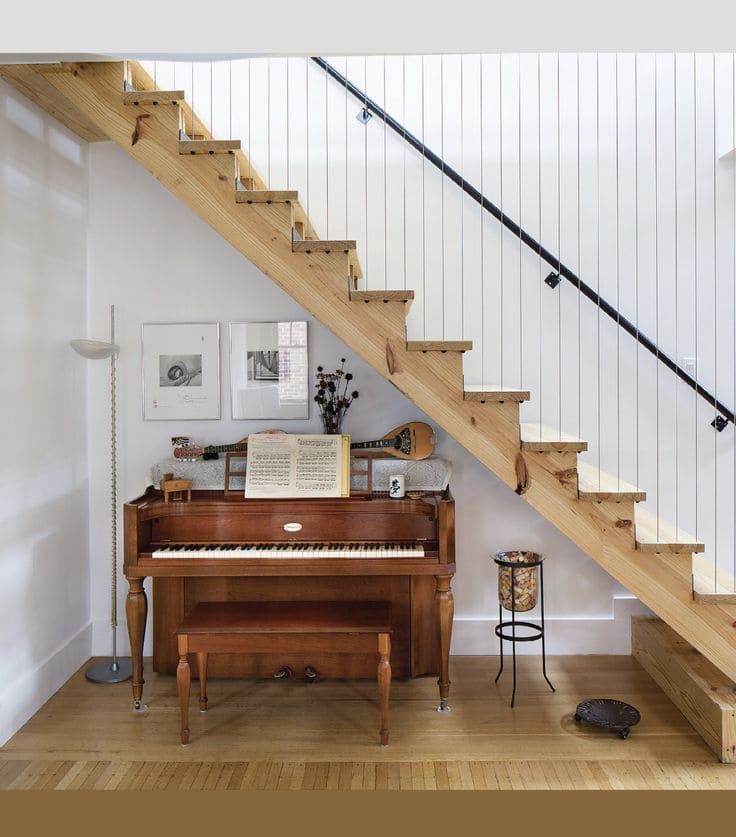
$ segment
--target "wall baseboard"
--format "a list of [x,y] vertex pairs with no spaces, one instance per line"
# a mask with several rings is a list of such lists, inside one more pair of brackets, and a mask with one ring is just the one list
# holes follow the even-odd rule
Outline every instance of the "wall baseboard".
[[[613,599],[611,615],[600,617],[546,617],[546,649],[548,654],[570,655],[575,654],[631,654],[631,615],[652,615],[650,611],[634,597],[618,596]],[[455,655],[498,655],[498,641],[493,632],[498,620],[493,619],[456,616],[454,620],[451,653]],[[92,653],[95,657],[111,654],[111,641],[110,624],[108,620],[97,620],[92,623],[93,630]],[[118,624],[117,645],[119,656],[130,656],[130,649],[125,621]],[[517,654],[540,654],[539,643],[522,643],[517,646]],[[144,656],[152,656],[151,631],[149,627],[146,633]],[[533,611],[529,621],[536,621],[537,617]]]
[[[631,654],[631,615],[653,615],[637,598],[620,596],[613,599],[612,615],[608,617],[566,617],[560,618],[545,616],[545,635],[546,653],[550,655],[597,654]],[[494,632],[498,619],[456,617],[454,621],[451,651],[452,655],[497,655],[499,651],[499,642]],[[539,642],[517,644],[517,654],[539,654],[542,650]],[[534,622],[539,620],[535,611],[531,615],[519,614],[519,618]],[[506,652],[511,653],[510,645],[506,643]],[[504,619],[509,617],[504,611]]]
[[88,623],[61,647],[30,671],[25,672],[6,686],[0,695],[0,746],[4,745],[46,702],[91,656],[92,638],[92,624]]

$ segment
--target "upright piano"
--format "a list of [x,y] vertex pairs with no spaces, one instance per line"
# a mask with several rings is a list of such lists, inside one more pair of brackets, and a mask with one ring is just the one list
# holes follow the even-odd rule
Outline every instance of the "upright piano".
[[[298,500],[257,500],[223,495],[222,491],[193,491],[191,501],[166,503],[160,490],[150,487],[144,495],[124,505],[124,573],[129,583],[126,610],[133,665],[133,701],[139,709],[143,693],[143,648],[148,606],[143,580],[153,576],[153,670],[174,675],[178,659],[175,632],[182,619],[199,601],[321,601],[391,601],[392,610],[392,670],[397,677],[439,674],[440,709],[446,708],[449,694],[449,655],[453,610],[451,583],[455,570],[454,539],[454,502],[449,491],[424,493],[411,498],[389,499],[385,493],[362,497]],[[209,676],[266,677],[285,665],[298,672],[308,666],[327,677],[375,677],[375,658],[324,653],[303,658],[295,653],[287,659],[264,654],[215,656],[210,663]]]

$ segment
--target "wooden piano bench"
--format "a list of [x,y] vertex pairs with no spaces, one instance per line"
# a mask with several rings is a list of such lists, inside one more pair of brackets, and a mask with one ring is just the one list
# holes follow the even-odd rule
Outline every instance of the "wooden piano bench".
[[242,602],[201,602],[187,615],[177,631],[179,659],[177,670],[177,681],[181,712],[181,743],[189,743],[188,715],[191,677],[188,654],[197,654],[200,686],[199,706],[201,711],[207,710],[206,682],[208,654],[315,652],[325,651],[348,654],[377,652],[379,659],[377,673],[380,701],[380,744],[388,744],[388,712],[391,677],[390,657],[391,647],[391,606],[389,602],[290,602],[286,601]]

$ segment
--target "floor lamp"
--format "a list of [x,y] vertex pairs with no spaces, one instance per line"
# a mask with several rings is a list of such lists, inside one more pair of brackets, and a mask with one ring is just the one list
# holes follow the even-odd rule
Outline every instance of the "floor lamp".
[[130,679],[132,675],[132,664],[130,658],[118,658],[116,647],[117,621],[117,577],[118,567],[117,544],[117,440],[116,417],[116,359],[119,352],[119,346],[115,344],[115,318],[114,305],[110,305],[110,342],[85,339],[75,339],[70,341],[72,348],[83,357],[94,360],[110,358],[110,388],[111,422],[110,450],[111,454],[111,562],[112,567],[111,586],[111,606],[112,658],[100,661],[90,666],[86,672],[87,680],[99,683],[117,683]]

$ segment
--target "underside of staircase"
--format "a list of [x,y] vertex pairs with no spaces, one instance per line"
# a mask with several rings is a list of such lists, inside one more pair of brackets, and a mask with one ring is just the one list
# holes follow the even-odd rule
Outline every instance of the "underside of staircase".
[[233,140],[215,141],[185,103],[182,91],[159,91],[140,66],[130,61],[49,65],[1,65],[0,75],[86,139],[114,141],[213,228],[510,487],[660,617],[731,679],[736,681],[736,606],[727,594],[708,601],[693,593],[693,554],[704,549],[687,536],[669,529],[635,507],[645,493],[577,460],[587,443],[535,425],[520,425],[519,402],[529,399],[529,392],[492,388],[464,390],[462,353],[473,348],[467,341],[407,342],[405,318],[413,297],[411,291],[357,291],[356,286],[361,274],[354,241],[320,241],[294,191],[270,191]]

